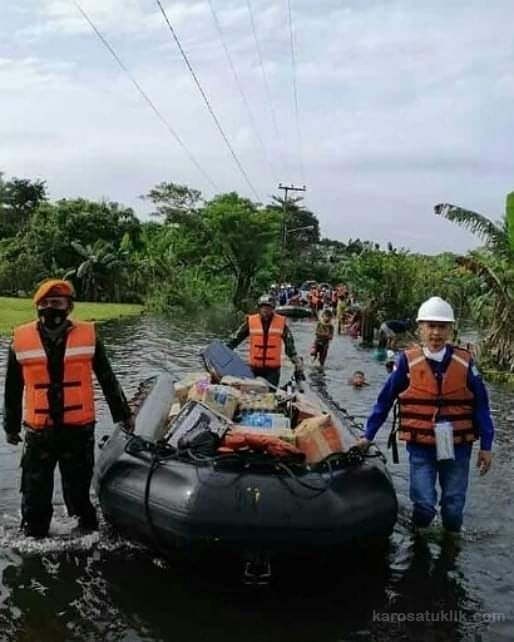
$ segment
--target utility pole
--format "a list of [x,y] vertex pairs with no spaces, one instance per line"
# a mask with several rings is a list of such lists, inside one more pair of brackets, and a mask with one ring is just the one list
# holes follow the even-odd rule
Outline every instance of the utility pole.
[[287,209],[288,195],[289,192],[306,192],[306,186],[299,187],[292,184],[290,185],[284,185],[280,182],[277,188],[284,191],[283,208],[282,234],[281,243],[281,260],[280,281],[282,282],[284,274],[284,259],[287,235],[286,222]]

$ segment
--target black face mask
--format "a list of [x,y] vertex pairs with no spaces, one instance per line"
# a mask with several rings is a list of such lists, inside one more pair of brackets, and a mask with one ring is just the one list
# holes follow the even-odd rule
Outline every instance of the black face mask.
[[41,321],[45,328],[49,330],[55,330],[63,326],[66,321],[68,313],[68,310],[62,310],[50,307],[38,310],[38,315]]

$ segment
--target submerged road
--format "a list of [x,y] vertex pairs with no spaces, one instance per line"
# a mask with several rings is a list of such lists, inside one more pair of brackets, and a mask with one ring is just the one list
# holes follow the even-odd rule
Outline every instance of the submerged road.
[[[19,532],[19,462],[22,449],[8,446],[0,435],[0,642],[93,641],[217,641],[336,642],[364,640],[452,640],[497,641],[514,639],[514,512],[512,499],[514,488],[513,443],[514,395],[500,387],[490,387],[492,408],[497,428],[494,465],[490,473],[481,479],[473,468],[461,548],[444,546],[438,524],[424,541],[415,541],[409,530],[408,470],[406,454],[400,447],[400,464],[390,466],[400,503],[400,514],[384,564],[348,563],[348,572],[314,584],[300,571],[293,584],[272,586],[257,591],[227,582],[224,577],[200,577],[175,569],[142,548],[112,537],[104,525],[99,533],[76,539],[68,537],[72,522],[65,514],[59,489],[56,495],[56,510],[52,527],[54,537],[40,542],[23,538]],[[142,378],[167,370],[178,374],[199,366],[198,352],[215,333],[195,332],[166,320],[141,317],[107,325],[102,330],[115,370],[128,394],[134,393]],[[336,337],[329,353],[324,382],[331,397],[359,418],[366,415],[386,374],[383,365],[374,361],[371,352],[360,349],[350,338]],[[313,321],[291,322],[298,349],[307,362],[314,328]],[[112,430],[109,414],[99,392],[98,438]],[[364,371],[370,385],[356,391],[346,381],[356,368]],[[3,378],[7,343],[1,342],[0,372]],[[388,432],[386,425],[376,439],[385,451]]]

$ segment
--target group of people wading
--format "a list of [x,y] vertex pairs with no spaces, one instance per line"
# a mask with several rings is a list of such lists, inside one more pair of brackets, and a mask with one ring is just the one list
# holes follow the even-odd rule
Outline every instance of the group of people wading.
[[[133,430],[134,420],[124,394],[113,372],[94,324],[70,319],[74,296],[73,288],[67,281],[53,279],[41,284],[33,298],[38,319],[16,328],[9,350],[5,385],[4,428],[8,444],[16,445],[22,441],[22,427],[24,432],[24,449],[22,457],[22,527],[26,535],[41,538],[48,534],[53,511],[52,500],[55,468],[58,463],[61,472],[64,502],[70,515],[77,515],[79,532],[87,532],[98,528],[98,520],[90,495],[94,458],[94,428],[96,419],[93,386],[93,372],[99,381],[114,421],[123,423],[128,430]],[[407,442],[410,471],[410,495],[413,505],[413,526],[419,530],[427,529],[436,513],[438,479],[441,489],[441,515],[444,528],[452,535],[460,532],[467,490],[473,441],[481,440],[476,463],[482,475],[490,469],[494,431],[486,389],[470,353],[449,343],[455,319],[452,307],[439,297],[431,297],[420,306],[417,317],[420,345],[401,352],[379,395],[356,447],[366,450],[397,399],[399,404],[399,438]],[[271,296],[259,298],[257,312],[249,315],[227,343],[232,348],[249,338],[249,364],[256,376],[264,377],[272,387],[279,387],[282,362],[282,344],[299,377],[303,376],[303,359],[297,353],[292,333],[285,318],[275,312],[275,302]],[[331,317],[324,315],[317,324],[314,350],[325,358],[328,342],[332,340]]]

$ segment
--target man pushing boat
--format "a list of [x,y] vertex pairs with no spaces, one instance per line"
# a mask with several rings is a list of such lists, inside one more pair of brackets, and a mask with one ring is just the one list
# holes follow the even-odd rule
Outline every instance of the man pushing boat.
[[249,338],[249,364],[255,376],[263,377],[273,386],[277,387],[279,385],[282,360],[281,354],[283,341],[286,354],[293,363],[297,375],[303,374],[303,359],[297,355],[293,336],[287,324],[286,318],[274,312],[275,300],[270,295],[262,295],[258,302],[258,312],[247,316],[245,321],[235,333],[229,339],[227,346],[232,349],[239,345],[244,339]]
[[401,353],[392,372],[383,387],[367,421],[364,435],[358,442],[359,447],[366,448],[384,422],[395,400],[399,400],[399,438],[407,442],[410,470],[410,495],[413,505],[413,524],[416,530],[423,531],[429,527],[436,513],[437,494],[436,483],[438,478],[441,491],[440,505],[443,528],[451,535],[457,535],[461,530],[468,483],[471,453],[474,440],[480,441],[476,464],[481,474],[486,474],[492,463],[491,451],[494,434],[494,427],[490,412],[487,391],[470,353],[450,343],[455,317],[451,305],[439,297],[431,297],[420,306],[417,317],[421,345]]

